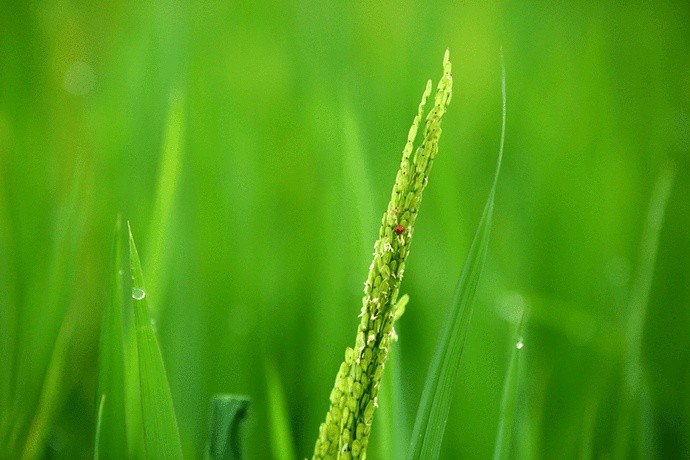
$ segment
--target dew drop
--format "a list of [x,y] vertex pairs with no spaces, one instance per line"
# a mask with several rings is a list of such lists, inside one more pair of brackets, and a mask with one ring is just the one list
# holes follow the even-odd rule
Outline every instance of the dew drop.
[[132,288],[132,298],[136,300],[141,300],[145,298],[146,294],[145,290],[137,288]]
[[519,338],[515,346],[519,350],[523,348],[524,347],[524,343],[522,338]]

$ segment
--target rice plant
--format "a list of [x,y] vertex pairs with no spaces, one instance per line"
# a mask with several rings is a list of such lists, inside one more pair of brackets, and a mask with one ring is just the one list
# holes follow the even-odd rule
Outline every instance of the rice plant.
[[[690,458],[690,323],[687,261],[690,257],[688,197],[690,192],[687,7],[681,3],[598,4],[472,4],[467,2],[306,4],[298,1],[261,4],[179,2],[150,4],[58,2],[0,2],[0,458],[370,458]],[[500,45],[509,77],[501,92]],[[452,49],[452,105],[450,57],[439,67],[444,49]],[[438,67],[441,85],[423,85]]]

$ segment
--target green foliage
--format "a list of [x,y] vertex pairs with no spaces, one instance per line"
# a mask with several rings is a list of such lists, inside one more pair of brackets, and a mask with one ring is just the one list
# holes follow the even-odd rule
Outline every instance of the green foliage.
[[[149,246],[152,252],[146,272],[151,274],[149,278],[149,292],[153,292],[155,296],[163,298],[163,290],[160,285],[166,278],[168,264],[164,262],[165,254],[171,252],[166,247],[165,243],[169,238],[175,196],[178,186],[181,166],[184,122],[184,102],[182,96],[177,93],[172,93],[168,117],[160,160],[153,213],[149,233]],[[157,316],[157,303],[153,303],[153,317]]]
[[[125,255],[123,242],[124,234],[119,216],[115,231],[111,285],[108,303],[103,313],[99,349],[99,367],[97,401],[99,401],[96,422],[94,450],[94,458],[114,458],[146,456],[150,458],[180,458],[182,453],[176,417],[158,340],[148,306],[148,294],[144,284],[141,264],[131,231],[128,224],[129,253]],[[125,260],[129,260],[130,267],[126,268]]]
[[[45,310],[34,312],[47,321],[23,326],[30,333],[22,339],[27,340],[35,334],[39,337],[36,350],[42,340],[44,346],[53,339],[50,330],[50,317],[60,319],[60,310],[65,312],[51,348],[45,347],[51,354],[28,356],[29,350],[25,343],[23,348],[25,355],[18,359],[15,379],[16,403],[32,404],[37,396],[36,409],[26,430],[22,457],[29,459],[38,458],[43,455],[45,443],[51,423],[65,393],[64,370],[69,358],[71,343],[78,329],[83,306],[76,303],[66,304],[66,281],[73,275],[73,263],[67,260],[73,259],[76,246],[71,239],[80,234],[81,230],[76,216],[82,183],[81,171],[77,170],[72,179],[69,193],[61,211],[58,221],[56,238],[53,245],[50,257],[51,262],[50,275],[47,281],[47,288],[40,293],[38,298],[45,303]],[[27,372],[36,372],[35,363],[44,360],[47,366],[40,389],[34,394],[27,390],[32,386],[23,382],[20,376]],[[21,419],[30,415],[20,410],[15,414],[16,420],[10,423],[12,427],[8,451],[12,452],[20,436],[22,425]]]
[[99,403],[94,452],[94,458],[119,458],[128,456],[127,419],[125,414],[126,388],[130,382],[125,380],[125,309],[131,308],[131,304],[125,295],[127,283],[125,277],[129,271],[125,269],[125,257],[123,243],[122,219],[118,216],[115,229],[112,257],[113,261],[110,282],[109,301],[106,305],[103,313],[100,334],[98,368],[98,382],[97,399]]
[[[675,170],[674,165],[668,165],[659,175],[653,189],[640,245],[636,275],[631,286],[629,305],[629,313],[626,331],[626,345],[624,361],[623,387],[627,389],[623,397],[621,415],[621,439],[618,445],[620,450],[618,454],[622,456],[629,456],[631,451],[643,458],[655,458],[657,449],[652,416],[652,404],[648,379],[641,365],[644,326],[654,274],[654,267],[656,263],[661,232],[668,203],[673,185]],[[636,427],[632,434],[628,429],[631,426]]]
[[139,383],[145,455],[149,458],[182,458],[182,450],[174,408],[163,361],[157,337],[153,327],[148,308],[147,292],[144,283],[140,259],[129,227],[129,244],[132,285],[131,293],[135,324],[135,331],[138,354],[139,374]]
[[503,386],[503,390],[496,441],[494,451],[494,460],[498,460],[511,458],[511,442],[517,408],[517,401],[519,394],[521,379],[521,370],[525,352],[523,350],[525,342],[526,317],[526,313],[522,311],[514,340],[511,342],[512,348],[510,359]]
[[[122,358],[107,313],[114,305],[113,221],[119,213],[134,229],[185,458],[202,458],[208,433],[208,404],[215,393],[251,395],[252,408],[243,440],[247,458],[271,458],[273,410],[264,361],[271,357],[286,401],[281,432],[290,432],[296,458],[310,456],[341,355],[335,351],[351,346],[372,244],[398,163],[397,156],[425,81],[446,47],[453,50],[454,103],[444,118],[443,142],[415,229],[414,255],[407,260],[404,290],[413,300],[394,328],[399,336],[385,370],[368,450],[369,459],[404,456],[433,350],[489,189],[499,135],[498,49],[503,45],[509,73],[510,113],[489,249],[479,284],[440,452],[440,458],[490,458],[495,450],[516,319],[511,304],[528,306],[530,314],[509,448],[515,458],[690,458],[690,309],[690,259],[689,52],[688,9],[682,2],[572,2],[427,2],[253,3],[219,2],[92,3],[0,2],[0,458],[86,458],[115,446],[117,457],[135,458],[144,448],[138,355],[126,240],[122,240],[124,306]],[[116,415],[118,395],[101,383],[119,380],[98,362],[123,362],[124,415]],[[662,220],[656,204],[668,192]]]
[[241,429],[249,407],[249,401],[246,397],[231,395],[215,395],[212,400],[209,418],[210,431],[206,451],[206,458],[216,460],[240,460],[244,457],[241,440]]
[[273,458],[277,460],[289,460],[297,458],[290,428],[290,422],[287,405],[287,400],[281,380],[274,364],[268,364],[266,368],[266,383],[268,395],[271,437],[271,446]]
[[499,155],[492,186],[484,210],[455,290],[455,296],[436,346],[432,362],[429,369],[417,414],[407,457],[413,459],[438,459],[452,400],[460,363],[472,314],[479,279],[486,257],[492,223],[496,188],[503,157],[506,123],[506,98],[505,73],[502,74],[503,118]]
[[433,85],[428,81],[407,139],[387,210],[383,215],[378,239],[374,246],[374,256],[364,288],[360,318],[354,348],[346,348],[344,361],[340,367],[330,399],[331,405],[324,422],[319,426],[319,434],[314,451],[314,458],[327,458],[338,457],[365,458],[375,410],[378,406],[378,393],[391,341],[397,340],[392,324],[403,313],[408,298],[403,296],[398,304],[398,294],[422,197],[438,147],[441,131],[441,120],[452,97],[452,76],[448,49],[443,58],[443,74],[438,84],[433,107],[427,114],[421,144],[414,150],[414,143],[424,112],[424,107]]

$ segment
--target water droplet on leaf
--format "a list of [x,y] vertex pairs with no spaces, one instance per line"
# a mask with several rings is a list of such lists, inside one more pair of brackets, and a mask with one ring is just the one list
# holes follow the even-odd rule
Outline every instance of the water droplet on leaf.
[[145,298],[146,294],[145,290],[137,288],[132,288],[132,298],[136,300],[141,300]]

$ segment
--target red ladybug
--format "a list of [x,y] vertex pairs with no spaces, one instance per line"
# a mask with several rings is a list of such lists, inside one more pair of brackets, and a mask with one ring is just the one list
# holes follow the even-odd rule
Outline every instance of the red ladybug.
[[401,235],[404,232],[405,228],[401,225],[396,225],[396,226],[394,229],[394,230],[397,235]]

